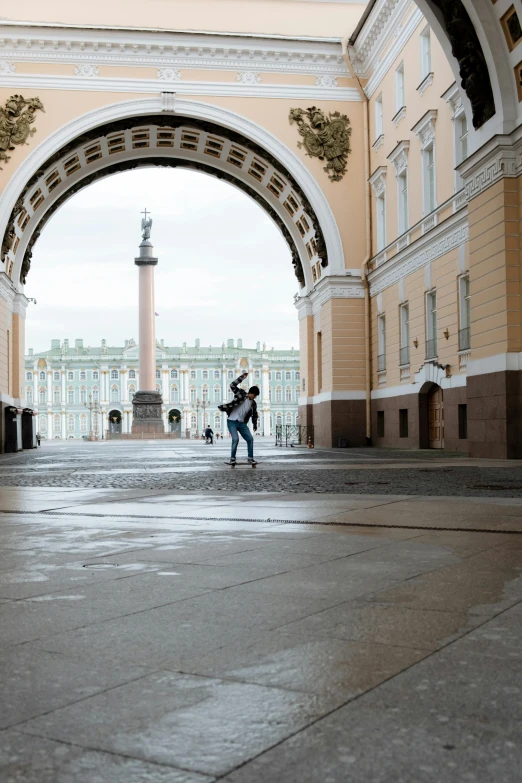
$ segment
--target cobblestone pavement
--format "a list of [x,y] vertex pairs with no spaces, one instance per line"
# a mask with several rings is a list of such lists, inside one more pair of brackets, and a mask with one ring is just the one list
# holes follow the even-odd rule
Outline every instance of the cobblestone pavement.
[[[145,464],[150,471],[167,470],[169,482],[212,478],[221,489],[195,492],[154,488],[0,487],[0,782],[8,783],[352,783],[519,783],[521,766],[522,562],[522,499],[326,493],[293,490],[288,477],[305,476],[305,482],[351,475],[354,459],[359,473],[375,476],[405,475],[414,483],[428,465],[435,478],[447,464],[457,471],[516,471],[511,467],[466,467],[467,460],[395,457],[364,462],[365,456],[323,454],[288,456],[260,444],[259,453],[279,466],[226,474],[218,465],[225,452],[191,444],[179,449],[151,444],[68,444],[2,460],[3,482],[21,473],[56,480],[142,476]],[[223,491],[223,481],[261,480],[266,473],[272,492]]]
[[[41,449],[14,455],[3,455],[0,459],[0,486],[86,488],[159,489],[197,492],[236,491],[361,494],[490,497],[522,497],[522,462],[470,460],[458,455],[431,451],[413,452],[372,449],[310,450],[302,448],[275,448],[272,441],[256,441],[256,454],[260,463],[255,473],[246,467],[232,471],[224,464],[229,454],[229,442],[206,446],[202,443],[180,441],[175,444],[162,442],[44,443]],[[241,443],[239,455],[244,458]]]

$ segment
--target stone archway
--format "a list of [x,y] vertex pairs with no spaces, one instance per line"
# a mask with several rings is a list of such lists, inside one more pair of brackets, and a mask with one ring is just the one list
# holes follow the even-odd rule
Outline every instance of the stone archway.
[[174,434],[175,437],[181,437],[181,428],[182,414],[179,409],[171,409],[168,413],[168,417],[169,431]]
[[122,434],[122,414],[120,410],[116,409],[111,409],[108,415],[108,423],[107,421],[109,436],[116,436]]
[[312,270],[319,275],[336,272],[344,267],[339,233],[327,201],[314,180],[297,158],[272,136],[255,125],[227,111],[189,101],[178,101],[175,111],[164,111],[164,93],[160,101],[155,98],[117,104],[79,118],[50,138],[28,158],[9,183],[0,217],[6,224],[2,245],[2,257],[7,273],[15,283],[24,283],[30,268],[33,247],[50,216],[74,193],[99,178],[142,165],[185,166],[224,179],[245,192],[265,209],[279,227],[290,249],[295,273],[302,289],[310,290],[313,286]]
[[444,414],[443,391],[442,387],[431,381],[427,381],[422,386],[419,393],[419,447],[423,449],[444,449]]

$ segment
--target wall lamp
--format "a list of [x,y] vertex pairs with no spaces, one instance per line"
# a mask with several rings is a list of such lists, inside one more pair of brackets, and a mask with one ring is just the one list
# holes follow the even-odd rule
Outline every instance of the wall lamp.
[[413,344],[417,350],[418,347],[418,340],[416,337],[413,341]]

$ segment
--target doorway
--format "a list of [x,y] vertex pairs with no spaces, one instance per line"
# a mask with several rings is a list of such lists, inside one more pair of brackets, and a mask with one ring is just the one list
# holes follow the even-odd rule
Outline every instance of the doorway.
[[168,415],[169,429],[170,432],[175,434],[176,437],[181,437],[181,412],[177,409],[170,410]]
[[443,397],[443,392],[442,388],[438,386],[434,386],[428,395],[428,417],[429,439],[428,447],[431,449],[440,449],[444,448],[444,420]]
[[111,410],[109,414],[108,421],[108,425],[109,431],[111,435],[117,435],[122,433],[122,413],[118,410]]

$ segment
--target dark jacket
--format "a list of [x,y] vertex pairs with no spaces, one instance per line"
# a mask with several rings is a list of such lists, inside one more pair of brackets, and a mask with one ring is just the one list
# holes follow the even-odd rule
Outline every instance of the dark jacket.
[[206,435],[204,436],[208,438],[211,437],[213,434],[213,432],[211,428],[210,427],[206,427],[204,434]]
[[[245,379],[241,376],[231,382],[230,387],[234,395],[233,401],[217,406],[219,410],[225,412],[229,416],[235,408],[245,400],[247,396],[247,392],[238,385]],[[258,423],[258,417],[256,401],[253,399],[251,408],[246,417],[245,422],[248,422],[250,418],[252,418],[253,428],[256,432]]]

